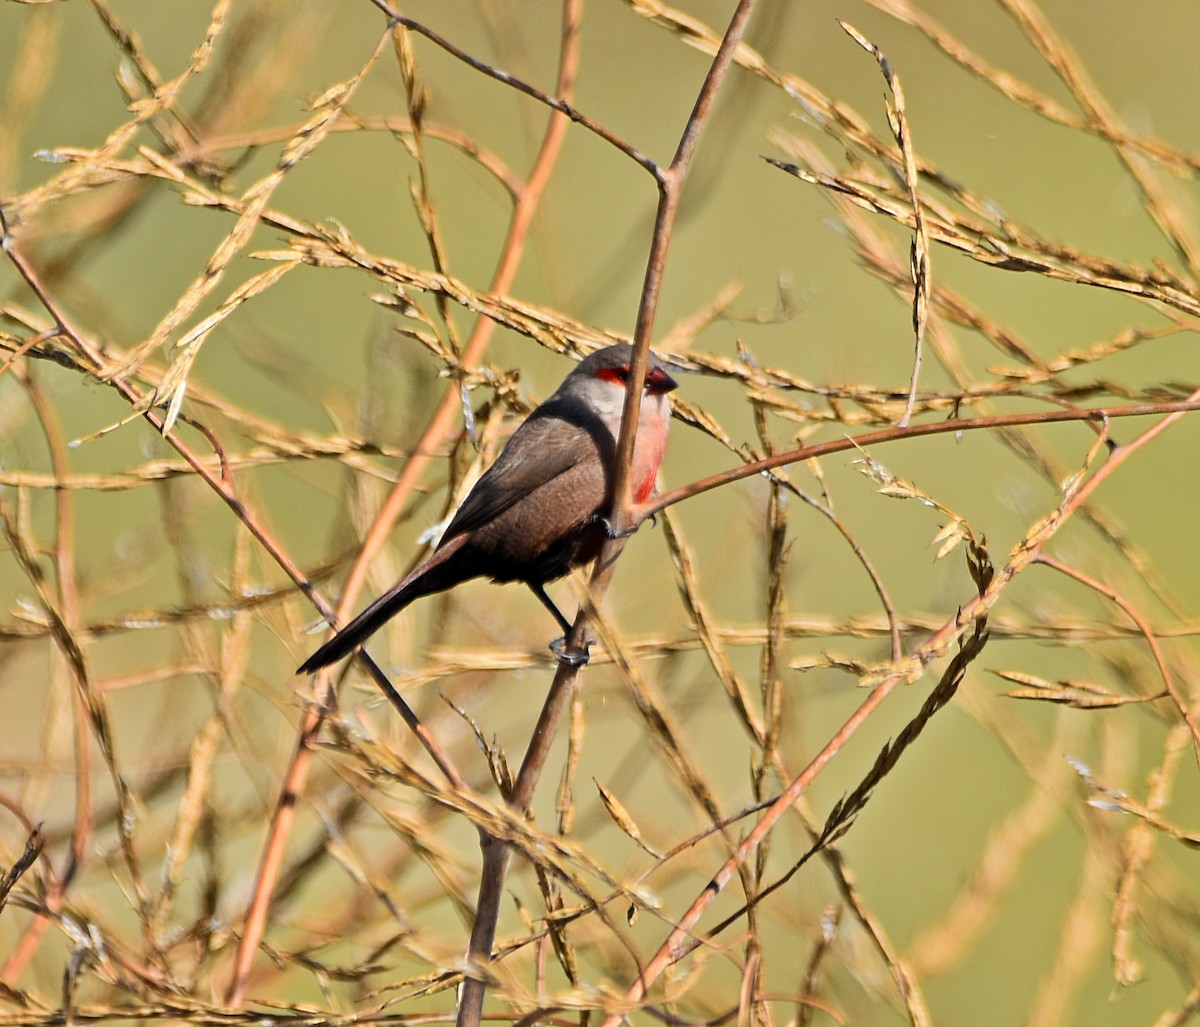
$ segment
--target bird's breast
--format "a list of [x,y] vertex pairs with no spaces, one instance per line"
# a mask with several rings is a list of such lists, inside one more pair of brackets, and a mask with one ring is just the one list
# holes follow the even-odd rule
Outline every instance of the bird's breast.
[[633,498],[636,503],[645,503],[651,496],[655,487],[660,466],[665,452],[670,416],[669,402],[665,396],[649,396],[644,400],[639,418],[638,433],[633,456]]

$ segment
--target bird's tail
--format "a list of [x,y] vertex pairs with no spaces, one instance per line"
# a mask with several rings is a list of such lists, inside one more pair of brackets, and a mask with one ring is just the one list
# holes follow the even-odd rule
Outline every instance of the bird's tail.
[[374,601],[312,654],[297,670],[297,674],[309,674],[333,663],[348,655],[362,644],[391,618],[416,599],[444,589],[463,580],[463,576],[447,564],[467,539],[468,535],[458,535],[436,550],[432,556],[411,573]]

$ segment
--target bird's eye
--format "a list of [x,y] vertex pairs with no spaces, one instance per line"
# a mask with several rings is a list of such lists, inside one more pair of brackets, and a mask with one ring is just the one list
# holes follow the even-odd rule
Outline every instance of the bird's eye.
[[628,366],[616,366],[597,369],[596,376],[600,379],[615,384],[623,386],[627,385],[630,369]]

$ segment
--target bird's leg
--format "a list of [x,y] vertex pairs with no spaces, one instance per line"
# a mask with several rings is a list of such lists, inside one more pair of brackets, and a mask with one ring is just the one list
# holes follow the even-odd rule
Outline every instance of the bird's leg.
[[563,636],[552,641],[548,646],[559,662],[571,667],[579,667],[587,665],[590,659],[589,642],[580,650],[573,651],[567,648],[567,637]]
[[588,523],[596,523],[602,525],[608,538],[611,539],[626,538],[630,537],[637,532],[638,527],[635,525],[620,531],[619,532],[609,519],[601,514],[595,513],[588,518]]
[[545,591],[542,582],[528,582],[529,587],[553,616],[566,634],[570,633],[572,625],[558,609]]
[[585,642],[581,651],[567,649],[567,639],[572,629],[572,625],[558,609],[546,593],[541,583],[527,582],[528,586],[555,618],[564,632],[564,636],[551,642],[549,648],[561,662],[569,666],[582,666],[587,664],[590,658],[589,647],[594,641],[590,639]]

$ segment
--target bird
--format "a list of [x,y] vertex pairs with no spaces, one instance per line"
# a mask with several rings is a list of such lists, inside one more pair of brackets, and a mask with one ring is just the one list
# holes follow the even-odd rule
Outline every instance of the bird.
[[[631,370],[632,345],[617,343],[593,352],[577,364],[552,395],[527,417],[458,508],[431,555],[332,636],[297,669],[298,674],[310,674],[352,653],[389,620],[418,598],[452,588],[463,581],[485,576],[498,583],[517,581],[525,583],[555,618],[565,635],[549,645],[561,662],[576,665],[587,663],[587,647],[569,651],[564,643],[572,627],[545,592],[545,585],[594,560],[607,538],[616,535],[611,524],[617,443]],[[651,351],[644,381],[632,465],[633,502],[642,504],[652,496],[665,450],[671,415],[670,393],[678,387],[659,357]]]

